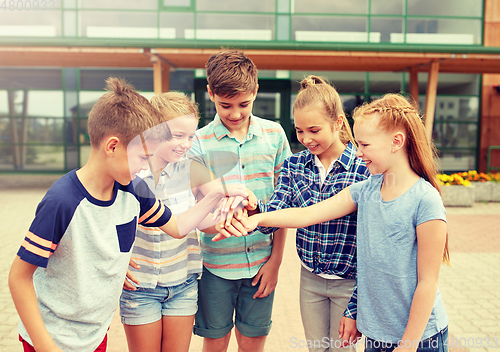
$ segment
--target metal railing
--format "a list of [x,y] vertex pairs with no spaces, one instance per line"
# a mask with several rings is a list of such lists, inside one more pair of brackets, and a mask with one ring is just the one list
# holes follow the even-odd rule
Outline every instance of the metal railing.
[[500,150],[500,146],[494,145],[488,147],[487,162],[487,173],[488,173],[492,170],[500,170],[500,166],[498,167],[492,167],[491,164],[491,151],[494,150]]

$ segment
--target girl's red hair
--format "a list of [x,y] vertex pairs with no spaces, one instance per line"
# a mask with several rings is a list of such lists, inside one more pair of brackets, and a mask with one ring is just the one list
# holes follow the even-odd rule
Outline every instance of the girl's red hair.
[[[437,160],[437,154],[433,142],[428,140],[423,122],[419,113],[409,101],[401,95],[397,94],[388,94],[383,97],[368,104],[365,104],[355,109],[353,116],[354,120],[362,116],[370,115],[376,113],[380,114],[379,127],[388,132],[398,129],[403,129],[406,134],[406,144],[407,152],[411,168],[418,175],[427,181],[441,193],[439,184],[437,180],[437,170],[435,160]],[[449,264],[448,237],[447,233],[443,257],[443,261]]]

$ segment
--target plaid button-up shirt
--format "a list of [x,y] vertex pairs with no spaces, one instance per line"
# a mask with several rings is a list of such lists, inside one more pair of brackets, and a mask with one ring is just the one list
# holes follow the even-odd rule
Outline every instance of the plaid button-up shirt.
[[[314,156],[307,150],[295,154],[285,160],[279,177],[278,184],[271,199],[265,204],[259,201],[260,212],[267,212],[292,207],[306,207],[317,203],[331,197],[350,185],[363,180],[369,176],[369,172],[362,160],[356,157],[356,149],[350,142],[346,149],[334,163],[334,167],[328,174],[321,187],[319,171],[315,164]],[[356,225],[357,213],[354,212],[342,218],[298,229],[296,237],[296,245],[299,257],[306,266],[312,269],[314,274],[332,274],[347,279],[356,279]],[[356,298],[354,294],[344,315],[355,319],[356,311]],[[264,233],[276,232],[276,228],[257,228]]]

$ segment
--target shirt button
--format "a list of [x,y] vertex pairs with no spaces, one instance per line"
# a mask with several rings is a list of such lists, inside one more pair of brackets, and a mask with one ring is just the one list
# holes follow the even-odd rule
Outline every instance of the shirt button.
[[315,239],[319,239],[319,236],[317,235],[314,236]]
[[242,145],[242,144],[240,144],[239,146],[241,149]]
[[248,246],[247,251],[248,252],[252,251],[251,250]]
[[245,167],[245,165],[242,165],[242,169],[246,168]]

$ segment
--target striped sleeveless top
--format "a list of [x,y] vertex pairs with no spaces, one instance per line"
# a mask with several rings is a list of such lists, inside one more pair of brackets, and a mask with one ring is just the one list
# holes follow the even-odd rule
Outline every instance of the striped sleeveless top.
[[[140,282],[140,287],[148,288],[176,286],[186,281],[188,275],[202,273],[202,258],[196,229],[192,231],[182,239],[175,239],[165,233],[158,228],[147,228],[139,225],[137,230],[132,257],[142,268],[138,269],[129,268]],[[146,182],[157,198],[170,208],[174,215],[179,215],[195,205],[196,201],[191,189],[190,170],[192,159],[183,159],[176,163],[167,165],[162,171],[157,185],[155,186],[153,175],[150,170],[142,171],[138,175]]]

